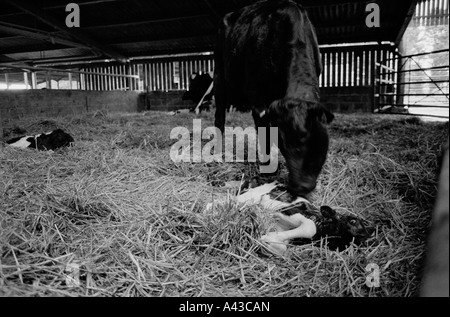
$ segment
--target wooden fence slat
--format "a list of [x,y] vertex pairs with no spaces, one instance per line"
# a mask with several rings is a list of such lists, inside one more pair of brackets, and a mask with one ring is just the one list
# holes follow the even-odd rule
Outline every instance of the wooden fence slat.
[[[192,56],[176,58],[166,58],[150,59],[146,61],[124,66],[120,65],[93,67],[87,69],[94,74],[86,76],[86,87],[93,90],[122,90],[126,89],[137,90],[142,89],[141,82],[145,90],[157,91],[185,90],[189,89],[190,76],[194,73],[210,73],[214,71],[214,61],[212,55],[207,56],[201,55],[196,58]],[[367,45],[363,46],[326,47],[321,49],[323,68],[319,83],[323,87],[343,87],[366,86],[372,85],[375,74],[374,62],[378,61],[393,69],[399,62],[393,58],[390,62],[394,48],[389,45]],[[95,72],[124,75],[128,74],[138,76],[140,78],[127,78],[99,75]],[[381,75],[389,74],[385,69],[381,69]],[[391,73],[391,80],[396,77]]]

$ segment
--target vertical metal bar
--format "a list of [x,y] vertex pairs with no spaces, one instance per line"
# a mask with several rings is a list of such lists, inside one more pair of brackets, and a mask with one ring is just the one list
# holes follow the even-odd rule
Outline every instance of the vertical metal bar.
[[[109,76],[107,78],[107,90],[110,91],[112,90],[112,84],[111,86],[112,76]],[[111,68],[110,65],[107,69],[107,73],[110,75],[112,74]]]
[[359,86],[364,86],[364,52],[361,48],[360,55],[359,62],[360,60],[359,69]]
[[[116,80],[117,90],[122,90],[122,78],[120,77],[116,77]],[[121,74],[121,65],[120,67],[119,65],[115,67],[116,69],[116,74]]]
[[[83,90],[87,90],[87,78],[86,74],[80,74],[80,89]],[[82,69],[78,69],[84,72],[86,71],[85,69],[81,68]]]
[[339,67],[339,87],[341,87],[345,86],[343,82],[344,82],[344,78],[343,75],[344,73],[343,68],[344,70],[343,61],[343,57],[344,53],[343,51],[339,51],[338,53]]
[[164,62],[163,65],[164,82],[164,91],[168,91],[168,66],[167,62]]
[[375,57],[376,51],[372,49],[371,52],[370,74],[371,78],[372,92],[371,100],[372,112],[373,114],[375,111],[375,109],[377,100],[376,93],[377,95],[376,89],[377,85],[376,84],[376,76],[375,72],[376,68],[376,59]]
[[370,86],[370,52],[369,50],[365,50],[364,53],[365,64],[364,68],[365,76],[364,74],[365,80],[364,86]]
[[185,90],[185,78],[184,67],[184,63],[181,59],[179,62],[179,67],[180,83],[179,90]]
[[155,91],[157,90],[157,84],[156,67],[156,63],[153,63],[152,66],[152,71],[153,85],[152,90]]
[[141,76],[141,72],[140,69],[141,69],[140,65],[136,64],[134,64],[134,75],[137,76],[134,80],[135,86],[135,91],[139,91],[140,89]]
[[164,90],[164,86],[163,69],[163,63],[158,63],[159,67],[158,68],[159,87],[158,88],[159,91],[163,91]]
[[150,91],[154,91],[154,84],[155,80],[154,75],[154,65],[153,63],[149,63],[149,81]]
[[334,51],[336,52],[333,52],[334,66],[334,77],[335,87],[339,87],[339,65],[338,52]]
[[[104,76],[100,75],[98,75],[99,83],[99,91],[103,91],[104,85]],[[101,73],[103,73],[103,67],[99,67],[101,68],[98,68],[98,72]]]
[[[89,76],[89,90],[92,90],[90,91],[94,90],[94,76],[91,74]],[[93,73],[92,72],[92,69],[89,69],[89,73]]]
[[348,85],[349,87],[353,86],[352,82],[353,72],[353,54],[352,56],[353,52],[351,49],[348,53]]
[[327,87],[332,87],[332,82],[331,78],[332,70],[332,65],[333,65],[330,52],[328,51],[326,55],[327,64],[326,62],[327,68],[326,77]]
[[95,78],[93,74],[92,76],[93,69],[91,68],[90,67],[89,71],[91,74],[89,75],[90,85],[90,89],[91,91],[95,90]]
[[149,88],[149,84],[148,69],[148,63],[144,63],[146,64],[143,64],[143,68],[144,84],[144,91],[149,91],[148,86]]
[[93,74],[94,80],[94,90],[97,91],[99,90],[99,84],[98,75],[94,73],[97,73],[98,71],[97,67],[96,69],[95,67],[93,70],[94,76]]
[[69,72],[68,74],[69,88],[71,91],[72,89],[72,73]]
[[[28,89],[29,89],[28,75],[27,72],[23,72],[24,84],[27,90]],[[1,130],[0,133],[2,132]]]
[[169,65],[169,90],[174,90],[174,74],[175,76],[174,69],[175,71],[173,64],[173,62],[170,62]]
[[[124,91],[126,90],[127,86],[127,79],[124,77],[120,77],[121,79],[121,90]],[[121,75],[125,75],[127,73],[126,71],[126,67],[127,66],[123,65],[121,66],[120,67],[120,73]]]
[[[103,91],[105,91],[105,83],[106,77],[104,75],[100,75],[99,76],[101,80],[101,86],[100,90]],[[105,67],[101,67],[100,70],[101,73],[104,74],[105,72]]]
[[31,74],[32,88],[33,89],[37,89],[37,83],[36,72],[32,72]]
[[94,72],[98,74],[95,75],[95,90],[98,91],[100,90],[100,76],[98,75],[99,71],[99,68],[95,68],[94,71]]
[[[111,78],[111,89],[112,91],[116,90],[116,77],[114,76],[112,77]],[[115,69],[115,67],[113,66],[110,67],[111,71],[110,69],[111,74],[116,74]]]
[[159,90],[159,63],[154,63],[153,67],[154,75],[155,84],[154,85],[154,90],[157,91]]
[[[105,89],[104,90],[105,85],[105,81],[106,77],[103,75],[99,75],[100,81],[100,91],[104,91]],[[106,68],[102,67],[100,69],[99,67],[99,72],[103,74],[104,73],[104,69]]]

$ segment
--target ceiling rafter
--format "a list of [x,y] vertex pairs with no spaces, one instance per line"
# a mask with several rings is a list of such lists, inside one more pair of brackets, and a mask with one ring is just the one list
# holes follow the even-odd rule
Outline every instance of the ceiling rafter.
[[78,41],[82,44],[87,46],[94,50],[96,50],[107,56],[120,62],[125,63],[127,59],[122,53],[116,50],[98,42],[81,33],[74,28],[69,29],[65,24],[48,15],[45,11],[23,0],[4,0],[11,5],[35,17],[45,24],[49,25],[58,30],[63,32]]
[[100,25],[84,26],[83,29],[89,30],[93,29],[112,28],[122,27],[135,26],[153,24],[172,22],[177,22],[186,20],[199,19],[207,18],[210,16],[202,13],[197,15],[180,16],[174,17],[169,17],[154,19],[148,19],[140,21],[127,22],[123,21],[112,24]]
[[8,23],[0,22],[0,31],[6,33],[34,39],[52,43],[53,44],[61,44],[66,46],[80,48],[84,48],[89,49],[90,47],[86,45],[66,39],[54,34],[47,32],[34,29],[35,30],[31,30],[23,27]]

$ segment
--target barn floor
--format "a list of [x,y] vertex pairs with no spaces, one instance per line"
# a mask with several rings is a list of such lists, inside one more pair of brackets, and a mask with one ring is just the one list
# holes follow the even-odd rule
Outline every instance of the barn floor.
[[[256,206],[241,210],[231,203],[210,213],[204,211],[205,204],[215,195],[225,194],[226,190],[210,185],[254,175],[257,168],[251,164],[174,164],[169,158],[169,150],[176,141],[169,138],[171,129],[178,126],[192,127],[193,116],[189,114],[170,116],[162,112],[130,115],[98,113],[72,118],[36,118],[19,121],[5,127],[6,140],[22,130],[29,134],[40,133],[59,127],[74,135],[76,147],[51,153],[0,147],[0,296],[306,296],[414,296],[418,290],[425,251],[426,236],[436,192],[439,154],[448,137],[448,123],[423,123],[414,118],[387,116],[338,115],[336,121],[330,126],[331,144],[329,157],[312,200],[313,204],[334,206],[340,212],[350,212],[361,216],[377,229],[365,247],[354,246],[342,252],[333,252],[316,245],[292,246],[285,257],[276,256],[260,245],[258,238],[273,227],[270,215]],[[365,284],[372,271],[365,271],[369,264],[375,264],[380,270],[380,287],[369,287]],[[251,115],[229,117],[229,125],[252,126]],[[203,127],[212,126],[213,114],[202,115]],[[284,168],[281,177],[287,176]]]

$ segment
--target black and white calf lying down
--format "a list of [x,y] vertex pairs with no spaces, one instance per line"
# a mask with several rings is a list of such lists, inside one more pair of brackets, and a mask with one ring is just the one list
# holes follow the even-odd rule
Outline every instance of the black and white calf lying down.
[[72,136],[66,133],[62,129],[58,129],[51,132],[41,134],[33,136],[25,136],[14,138],[6,142],[9,146],[20,148],[31,148],[43,151],[55,150],[59,148],[72,146],[71,145],[75,142]]

